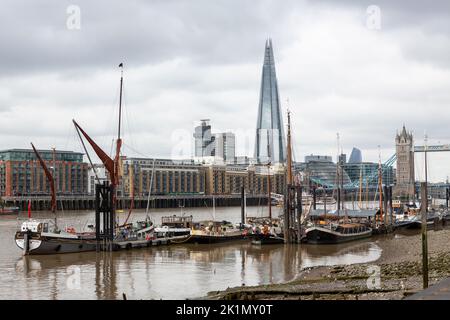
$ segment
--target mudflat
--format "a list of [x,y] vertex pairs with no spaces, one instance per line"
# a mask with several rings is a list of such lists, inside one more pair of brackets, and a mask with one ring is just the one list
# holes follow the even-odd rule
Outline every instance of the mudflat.
[[[389,299],[402,299],[411,294],[422,290],[422,246],[420,230],[413,234],[403,235],[399,233],[382,236],[384,241],[377,241],[377,236],[372,239],[383,249],[380,258],[370,263],[309,268],[302,270],[295,280],[280,284],[230,288],[226,290],[208,293],[207,299],[242,299],[246,300],[261,299],[302,299],[329,300],[352,299],[360,300]],[[429,230],[427,235],[429,259],[429,282],[430,286],[445,278],[450,277],[450,247],[448,243],[450,236],[450,229],[446,228],[438,230]]]

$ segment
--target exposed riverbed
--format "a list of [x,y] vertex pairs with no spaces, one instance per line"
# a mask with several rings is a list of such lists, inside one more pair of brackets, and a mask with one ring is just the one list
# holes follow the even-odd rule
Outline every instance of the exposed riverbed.
[[[422,269],[421,236],[419,231],[410,231],[403,234],[395,234],[373,237],[370,241],[381,249],[381,255],[375,261],[356,264],[337,264],[333,266],[318,266],[304,270],[292,281],[278,284],[248,287],[233,288],[220,292],[210,292],[208,299],[346,299],[400,299],[422,289]],[[429,270],[429,286],[441,280],[450,276],[450,248],[447,243],[450,236],[450,229],[444,229],[428,231]]]

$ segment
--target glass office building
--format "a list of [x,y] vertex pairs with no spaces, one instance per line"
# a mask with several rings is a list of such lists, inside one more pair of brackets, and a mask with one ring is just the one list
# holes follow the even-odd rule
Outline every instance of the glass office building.
[[255,158],[259,164],[268,162],[275,163],[282,163],[286,161],[286,147],[283,122],[278,89],[272,44],[271,40],[267,39],[265,47],[265,51],[260,92],[255,147]]

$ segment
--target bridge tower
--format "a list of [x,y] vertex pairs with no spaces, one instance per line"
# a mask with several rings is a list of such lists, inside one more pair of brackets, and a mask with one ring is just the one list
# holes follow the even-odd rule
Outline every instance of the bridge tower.
[[403,124],[403,128],[400,134],[397,131],[396,140],[396,151],[397,159],[396,180],[396,184],[394,188],[394,196],[410,200],[414,200],[415,190],[414,156],[413,137],[412,132],[407,132],[405,127]]

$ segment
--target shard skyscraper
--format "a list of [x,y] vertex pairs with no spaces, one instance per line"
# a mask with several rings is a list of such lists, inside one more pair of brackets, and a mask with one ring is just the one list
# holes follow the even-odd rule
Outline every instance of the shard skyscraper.
[[267,39],[265,46],[264,62],[262,70],[262,75],[258,113],[255,147],[255,158],[258,164],[277,163],[284,163],[286,160],[286,144],[285,140],[283,120],[281,112],[280,102],[275,67],[272,43],[271,39]]

